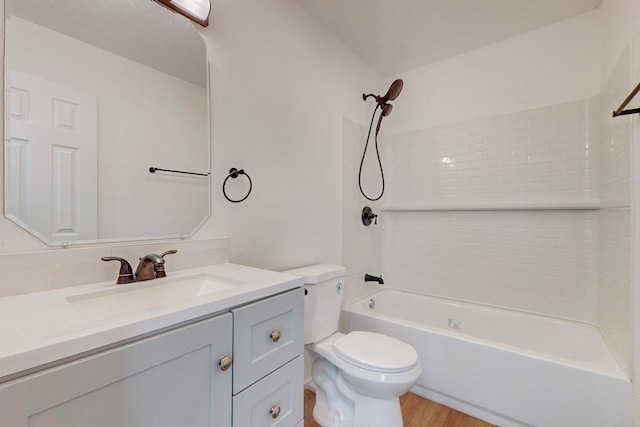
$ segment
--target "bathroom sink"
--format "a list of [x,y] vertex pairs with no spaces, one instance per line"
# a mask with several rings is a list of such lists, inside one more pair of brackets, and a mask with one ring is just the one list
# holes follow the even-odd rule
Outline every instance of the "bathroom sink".
[[123,285],[107,290],[72,296],[66,298],[73,308],[93,320],[101,320],[175,303],[230,289],[247,283],[237,280],[223,277],[208,273],[201,273],[180,277],[156,279],[138,283]]

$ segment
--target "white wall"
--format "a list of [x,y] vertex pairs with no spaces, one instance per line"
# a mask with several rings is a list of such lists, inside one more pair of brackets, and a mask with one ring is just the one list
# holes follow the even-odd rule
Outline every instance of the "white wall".
[[[346,117],[360,124],[368,121],[369,107],[361,99],[361,93],[378,86],[379,78],[331,34],[320,26],[294,2],[286,0],[266,3],[250,0],[220,0],[215,2],[212,23],[207,29],[200,29],[207,46],[211,64],[212,176],[212,217],[195,236],[196,240],[229,236],[231,261],[278,270],[319,262],[341,262],[341,178],[342,120]],[[235,205],[223,199],[221,185],[230,167],[244,168],[253,180],[253,192],[245,202]],[[0,221],[0,251],[13,252],[48,248],[3,217]],[[228,185],[230,195],[240,194],[246,184],[241,177]]]
[[600,87],[601,57],[600,53],[601,29],[600,13],[596,10],[460,55],[403,73],[393,78],[404,78],[404,89],[399,98],[394,102],[393,119],[387,124],[386,133],[406,132],[466,121],[579,100],[596,95]]
[[[340,263],[341,233],[341,183],[342,119],[346,117],[358,123],[366,123],[369,107],[361,99],[361,93],[379,83],[374,73],[292,1],[219,0],[214,3],[213,23],[201,32],[207,43],[212,64],[213,217],[196,236],[229,235],[231,242],[231,257],[233,261],[277,270],[320,262]],[[253,180],[253,192],[245,202],[232,205],[221,196],[221,184],[230,167],[244,168]],[[240,188],[242,176],[233,185]]]

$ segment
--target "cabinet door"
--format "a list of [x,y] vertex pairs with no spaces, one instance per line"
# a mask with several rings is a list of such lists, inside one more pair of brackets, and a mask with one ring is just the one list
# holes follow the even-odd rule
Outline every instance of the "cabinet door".
[[229,313],[215,318],[200,322],[19,379],[0,386],[0,426],[5,427],[187,427],[227,427],[231,425],[231,370],[223,371],[217,366],[220,356],[232,354],[232,318]]
[[266,375],[303,353],[304,329],[304,309],[303,290],[301,288],[241,307],[233,310],[234,322],[234,376],[233,393],[237,394]]

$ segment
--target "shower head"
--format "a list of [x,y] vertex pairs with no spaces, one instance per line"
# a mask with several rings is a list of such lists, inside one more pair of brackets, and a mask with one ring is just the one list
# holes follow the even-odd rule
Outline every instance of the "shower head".
[[[392,83],[387,92],[384,96],[377,95],[371,94],[363,94],[363,101],[370,97],[374,97],[379,106],[384,110],[384,106],[390,101],[395,100],[399,95],[402,90],[403,86],[403,80],[397,79]],[[389,111],[386,115],[390,114],[390,109]]]
[[399,79],[396,79],[391,85],[387,93],[383,98],[384,103],[394,100],[398,97],[402,90],[403,86],[403,80]]

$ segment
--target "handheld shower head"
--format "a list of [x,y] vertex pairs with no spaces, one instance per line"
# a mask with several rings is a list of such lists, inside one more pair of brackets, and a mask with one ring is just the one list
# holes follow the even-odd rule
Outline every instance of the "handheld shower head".
[[371,94],[362,94],[363,100],[365,100],[370,97],[374,97],[379,106],[382,107],[390,101],[394,100],[398,97],[402,90],[403,86],[403,80],[397,79],[392,83],[387,92],[384,96],[377,95]]
[[392,107],[388,102],[394,100],[398,97],[402,90],[403,86],[403,80],[397,79],[392,83],[387,92],[384,96],[377,95],[371,94],[363,94],[363,101],[370,97],[374,97],[382,111],[382,116],[387,116],[391,113]]
[[[395,100],[401,92],[403,87],[403,82],[400,78],[393,82],[384,96],[369,94],[362,94],[364,102],[370,97],[374,97],[377,103],[372,116],[368,134],[360,165],[358,176],[358,181],[361,194],[367,199],[373,201],[379,200],[383,196],[385,189],[385,185],[384,174],[380,154],[378,150],[378,134],[380,130],[382,119],[387,116],[392,112],[393,106],[388,102]],[[382,188],[380,194],[374,198],[367,196],[362,186],[362,172],[365,156],[367,150],[376,113],[379,107],[381,109],[375,131],[375,146],[380,172],[382,183]]]

